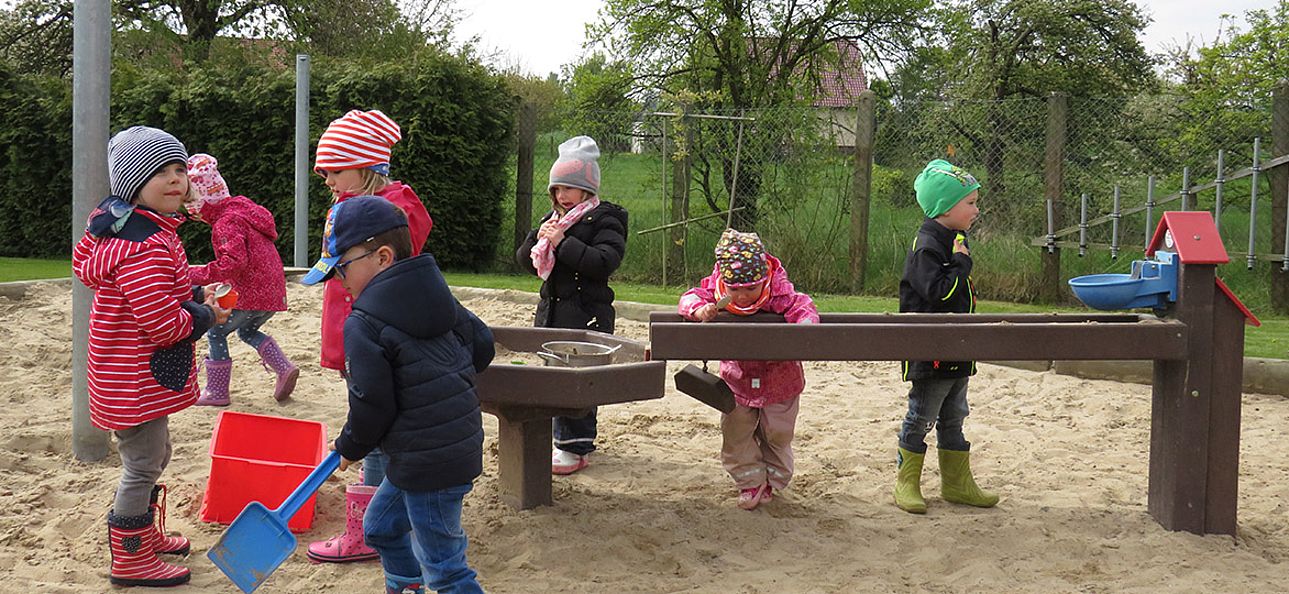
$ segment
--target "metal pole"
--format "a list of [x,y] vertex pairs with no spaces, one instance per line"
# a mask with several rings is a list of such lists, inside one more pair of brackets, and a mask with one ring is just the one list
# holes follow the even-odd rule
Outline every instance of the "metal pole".
[[735,208],[736,195],[741,152],[741,147],[743,132],[743,121],[739,120],[736,144],[736,152],[733,167],[733,175],[730,192],[729,203],[729,213],[727,219],[727,228],[732,228],[732,219]]
[[1251,270],[1254,266],[1256,259],[1255,252],[1257,205],[1260,164],[1260,137],[1255,137],[1254,141],[1251,186],[1250,215],[1247,262],[1247,268]]
[[1190,190],[1189,167],[1183,167],[1183,173],[1182,188],[1180,193],[1181,207],[1182,212],[1190,210]]
[[1055,252],[1055,230],[1054,205],[1050,196],[1046,201],[1047,225],[1046,245],[1048,253],[1051,254]]
[[1084,193],[1081,196],[1081,211],[1079,227],[1079,257],[1086,256],[1087,240],[1086,236],[1088,227],[1087,222],[1088,198],[1088,194]]
[[[72,244],[77,243],[83,235],[88,217],[99,200],[108,194],[107,148],[110,102],[111,4],[100,0],[76,0],[74,4],[73,27],[73,69]],[[89,413],[87,366],[89,315],[94,293],[78,281],[72,283],[72,447],[74,455],[80,461],[102,460],[108,453],[108,434],[92,425]]]
[[1146,218],[1145,241],[1145,249],[1149,249],[1153,231],[1153,209],[1155,205],[1154,197],[1155,183],[1155,176],[1151,174],[1148,178],[1147,198],[1145,208]]
[[[669,198],[668,194],[670,186],[667,183],[667,171],[670,166],[668,155],[668,143],[670,142],[669,131],[669,119],[663,118],[663,134],[661,150],[662,154],[662,179],[663,183],[662,202],[662,209],[664,220],[670,220],[669,213]],[[662,268],[662,285],[667,287],[668,281],[667,261],[668,247],[668,241],[665,235],[662,239],[662,246],[660,251]]]
[[1220,224],[1223,205],[1223,187],[1225,182],[1224,173],[1224,149],[1219,149],[1217,157],[1217,175],[1215,181],[1215,210],[1214,214],[1215,226],[1220,236]]
[[294,267],[307,267],[309,258],[308,251],[308,181],[309,169],[308,164],[309,128],[310,70],[309,55],[298,53],[296,65],[295,138],[294,148],[295,154],[295,181],[294,244]]
[[1120,204],[1120,185],[1114,185],[1113,191],[1112,228],[1111,255],[1113,259],[1117,259],[1119,248],[1119,231],[1121,215]]

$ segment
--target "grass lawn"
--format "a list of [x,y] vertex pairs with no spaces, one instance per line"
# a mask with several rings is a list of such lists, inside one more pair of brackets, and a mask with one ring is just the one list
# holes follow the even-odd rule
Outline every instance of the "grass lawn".
[[[1289,317],[1260,316],[1263,326],[1246,328],[1245,354],[1249,356],[1280,359],[1289,359]],[[0,258],[0,282],[53,278],[64,278],[70,276],[70,261],[16,258]],[[886,312],[899,310],[896,298],[867,296],[815,294],[814,298],[822,312]],[[452,285],[537,292],[541,282],[535,277],[499,274],[449,273],[444,274]],[[663,286],[615,281],[613,287],[619,300],[665,305],[674,304],[686,288],[681,286]],[[1004,313],[1085,312],[1089,310],[1075,307],[1058,307],[991,301],[980,301],[978,310],[983,313]]]
[[66,278],[71,276],[71,260],[19,258],[0,257],[0,282],[6,282],[24,280]]

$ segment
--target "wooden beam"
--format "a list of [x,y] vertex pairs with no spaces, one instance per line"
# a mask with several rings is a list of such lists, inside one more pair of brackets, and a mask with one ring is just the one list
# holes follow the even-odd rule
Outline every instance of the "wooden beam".
[[728,324],[683,322],[650,324],[652,358],[667,360],[1108,360],[1181,360],[1187,356],[1187,325],[1175,321],[1159,320],[1133,323],[1018,323],[1008,322],[958,323],[941,321],[921,323]]

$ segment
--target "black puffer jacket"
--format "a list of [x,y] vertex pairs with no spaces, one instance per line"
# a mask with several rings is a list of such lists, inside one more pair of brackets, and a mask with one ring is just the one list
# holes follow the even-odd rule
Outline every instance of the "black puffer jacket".
[[[912,248],[907,256],[900,285],[900,311],[928,313],[971,313],[975,312],[976,292],[970,278],[972,260],[969,255],[953,252],[954,239],[960,232],[950,229],[931,219],[926,219],[919,230]],[[976,373],[974,361],[905,361],[901,369],[904,381],[934,378],[944,379],[966,377]]]
[[387,475],[392,484],[407,491],[430,491],[469,483],[481,473],[483,435],[479,401],[475,389],[475,373],[486,368],[494,355],[493,335],[486,325],[454,299],[432,256],[425,254],[398,262],[373,278],[356,301],[343,329],[346,366],[349,376],[349,416],[334,446],[345,458],[358,461],[378,445],[389,457]]
[[[555,248],[556,262],[551,274],[543,284],[535,321],[535,326],[594,330],[609,333],[614,332],[615,312],[613,307],[614,293],[608,284],[609,277],[620,265],[625,253],[628,212],[621,206],[602,200],[600,205],[587,213],[565,232],[565,239]],[[533,229],[517,251],[516,259],[520,267],[536,275],[530,252],[537,241],[537,230]],[[549,212],[542,222],[551,218]]]

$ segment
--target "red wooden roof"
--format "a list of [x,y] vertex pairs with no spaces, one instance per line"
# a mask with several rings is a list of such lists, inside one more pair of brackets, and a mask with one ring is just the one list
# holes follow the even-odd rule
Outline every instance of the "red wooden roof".
[[1219,235],[1211,214],[1206,211],[1165,212],[1150,242],[1150,248],[1146,250],[1146,257],[1152,256],[1157,249],[1176,252],[1181,263],[1188,264],[1224,264],[1229,262],[1229,258]]
[[[1146,256],[1151,258],[1158,249],[1177,252],[1179,262],[1185,264],[1224,264],[1230,261],[1211,214],[1206,211],[1175,211],[1164,213],[1146,251]],[[1228,299],[1245,315],[1247,325],[1260,326],[1260,321],[1234,294],[1220,278],[1215,277],[1217,286]]]

